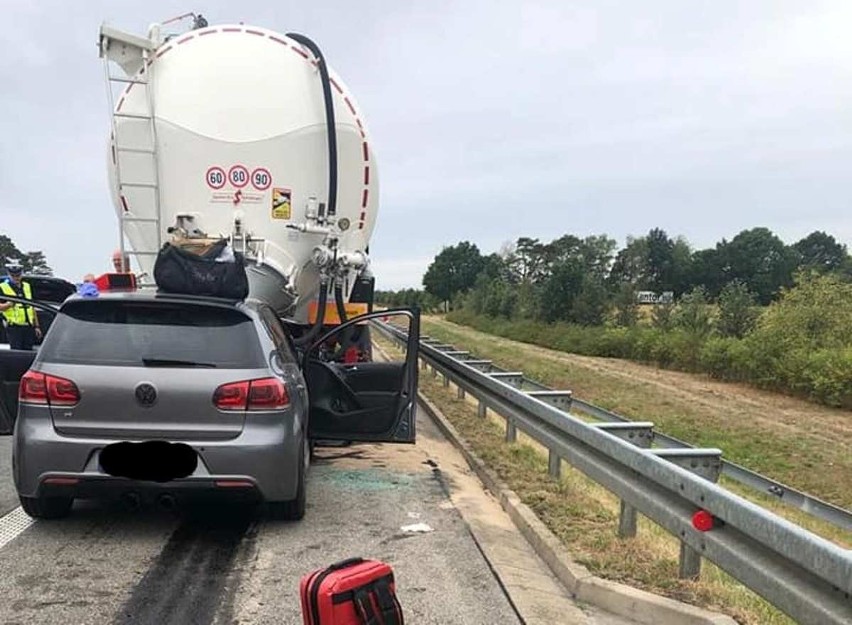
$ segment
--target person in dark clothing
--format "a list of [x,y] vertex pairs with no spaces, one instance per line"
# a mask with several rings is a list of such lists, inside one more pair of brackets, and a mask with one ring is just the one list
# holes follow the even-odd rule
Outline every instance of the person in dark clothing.
[[[7,337],[11,349],[22,350],[32,350],[35,343],[42,335],[37,314],[33,307],[9,301],[0,301],[0,310],[5,320]],[[32,291],[30,285],[22,279],[23,268],[17,262],[9,262],[6,267],[11,280],[7,282],[0,283],[0,292],[5,295],[32,300]]]

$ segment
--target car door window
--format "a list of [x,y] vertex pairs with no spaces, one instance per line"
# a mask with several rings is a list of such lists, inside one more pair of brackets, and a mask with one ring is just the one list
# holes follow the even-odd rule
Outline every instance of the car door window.
[[262,306],[259,311],[261,319],[270,336],[275,344],[283,361],[290,363],[296,363],[298,362],[291,338],[278,317],[270,307]]

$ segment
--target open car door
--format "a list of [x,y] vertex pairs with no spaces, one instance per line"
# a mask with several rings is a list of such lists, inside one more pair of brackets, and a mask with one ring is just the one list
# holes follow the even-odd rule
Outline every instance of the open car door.
[[[21,377],[30,367],[37,354],[35,351],[25,351],[8,349],[8,344],[2,344],[0,348],[0,435],[9,435],[13,433],[14,425],[17,415],[19,387]],[[51,319],[57,314],[59,309],[55,306],[38,301],[21,299],[0,293],[0,302],[8,301],[34,307],[37,311],[41,320],[41,314],[51,315]]]
[[[309,432],[312,439],[328,440],[415,443],[415,422],[418,378],[419,310],[406,308],[373,312],[350,319],[318,339],[304,354],[303,371],[310,397]],[[369,328],[373,336],[384,336],[376,324],[389,324],[408,335],[403,348],[387,339],[386,349],[373,351],[380,359],[370,362],[339,363],[333,360],[335,344],[345,344],[351,333]]]

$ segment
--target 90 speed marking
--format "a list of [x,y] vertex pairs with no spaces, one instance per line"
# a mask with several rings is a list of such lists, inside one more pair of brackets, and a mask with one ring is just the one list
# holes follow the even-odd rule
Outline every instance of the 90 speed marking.
[[216,190],[221,189],[225,184],[227,179],[225,172],[221,167],[213,166],[208,169],[206,173],[206,181],[208,186]]
[[251,180],[253,187],[259,191],[265,191],[272,185],[272,176],[266,168],[259,167],[259,168],[254,169],[251,175]]
[[228,171],[228,179],[231,185],[237,188],[245,187],[249,181],[249,173],[246,167],[239,165],[235,165]]

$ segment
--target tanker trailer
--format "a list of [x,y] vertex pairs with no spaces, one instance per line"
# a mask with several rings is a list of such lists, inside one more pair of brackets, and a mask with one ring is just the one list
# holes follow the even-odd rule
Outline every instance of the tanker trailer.
[[[151,25],[146,36],[135,36],[103,24],[100,31],[100,56],[104,59],[112,119],[107,158],[110,189],[120,227],[120,245],[127,253],[141,285],[152,283],[155,257],[169,237],[225,238],[245,257],[250,297],[265,301],[294,328],[294,335],[306,341],[343,320],[372,310],[374,281],[368,266],[369,243],[378,211],[378,175],[372,142],[360,106],[341,78],[327,66],[319,48],[305,36],[241,24],[208,25],[203,18],[194,17],[191,29],[172,33],[167,22]],[[359,359],[369,359],[367,326],[360,326],[360,336],[350,337],[349,359],[355,344]]]

